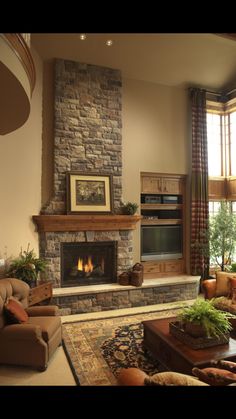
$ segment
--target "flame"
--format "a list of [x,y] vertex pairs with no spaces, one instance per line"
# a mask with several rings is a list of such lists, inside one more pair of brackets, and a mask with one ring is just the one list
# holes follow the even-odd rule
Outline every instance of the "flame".
[[91,258],[91,256],[88,257],[88,262],[86,265],[85,263],[84,270],[86,273],[94,271],[93,270],[93,266]]
[[88,262],[85,264],[84,265],[83,259],[79,258],[78,261],[78,269],[79,271],[83,271],[87,273],[91,272],[93,271],[93,267],[92,260],[91,256],[88,257]]
[[83,271],[83,261],[80,257],[78,260],[78,269],[79,271]]

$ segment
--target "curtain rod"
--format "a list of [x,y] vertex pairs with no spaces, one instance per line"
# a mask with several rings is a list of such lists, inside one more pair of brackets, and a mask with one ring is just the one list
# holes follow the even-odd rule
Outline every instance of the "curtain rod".
[[225,94],[228,95],[229,95],[235,92],[236,92],[236,88],[235,88],[230,91]]
[[236,88],[235,88],[230,91],[223,93],[224,92],[220,93],[215,92],[207,90],[206,89],[206,93],[217,96],[227,96],[235,92],[236,92]]
[[[233,89],[227,92],[216,92],[205,89],[201,89],[201,90],[205,90],[207,94],[209,94],[220,97],[222,96],[224,97],[236,92],[236,88]],[[194,89],[195,88],[190,88],[190,90]]]
[[212,91],[206,90],[206,93],[217,96],[222,96],[222,93],[217,93]]

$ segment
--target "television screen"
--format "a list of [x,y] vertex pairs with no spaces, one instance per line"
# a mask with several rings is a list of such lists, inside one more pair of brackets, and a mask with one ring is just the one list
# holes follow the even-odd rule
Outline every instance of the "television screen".
[[176,259],[182,257],[182,225],[155,225],[153,226],[142,226],[141,233],[141,260],[145,261],[146,260],[171,259]]

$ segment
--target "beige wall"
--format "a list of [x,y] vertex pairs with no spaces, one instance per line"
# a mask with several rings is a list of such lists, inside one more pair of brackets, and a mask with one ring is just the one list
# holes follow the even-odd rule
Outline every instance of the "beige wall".
[[[123,79],[123,194],[123,199],[140,203],[140,172],[144,171],[165,173],[188,174],[188,166],[189,154],[187,139],[188,134],[187,127],[187,94],[186,90],[179,88],[163,86],[145,82],[128,79]],[[139,261],[140,257],[140,225],[134,233],[135,242],[134,251],[134,262]]]
[[33,51],[32,53],[36,69],[36,84],[31,103],[31,110],[29,118],[22,127],[11,133],[0,137],[0,188],[1,194],[0,217],[0,257],[3,257],[6,251],[8,257],[18,255],[21,248],[26,249],[28,242],[38,255],[38,235],[31,220],[32,214],[38,214],[41,207],[41,167],[42,145],[42,62],[38,55]]

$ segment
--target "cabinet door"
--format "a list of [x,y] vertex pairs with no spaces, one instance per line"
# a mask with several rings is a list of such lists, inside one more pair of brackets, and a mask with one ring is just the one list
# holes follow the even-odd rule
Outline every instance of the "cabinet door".
[[179,273],[183,272],[183,264],[182,260],[177,260],[179,261],[169,261],[163,262],[163,266],[165,274],[166,273]]
[[164,178],[162,180],[162,193],[167,194],[182,194],[183,189],[182,186],[182,182],[180,179]]
[[142,262],[142,263],[144,270],[144,274],[154,274],[162,272],[162,263],[155,262],[149,261],[145,262]]
[[150,176],[144,176],[142,179],[142,183],[141,187],[142,189],[142,193],[162,193],[162,178],[158,177]]

